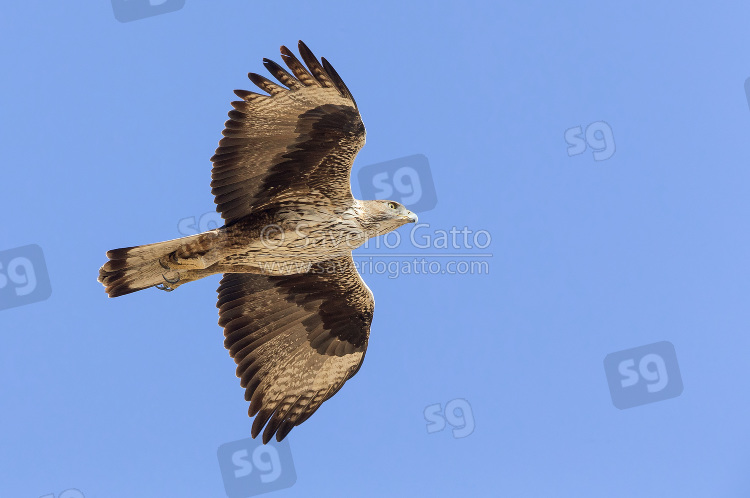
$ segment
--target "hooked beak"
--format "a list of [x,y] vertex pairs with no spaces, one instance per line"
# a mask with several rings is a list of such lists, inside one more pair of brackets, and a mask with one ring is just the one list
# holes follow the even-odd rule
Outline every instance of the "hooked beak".
[[404,219],[409,223],[417,223],[418,221],[418,216],[414,213],[408,210],[407,214],[402,217]]

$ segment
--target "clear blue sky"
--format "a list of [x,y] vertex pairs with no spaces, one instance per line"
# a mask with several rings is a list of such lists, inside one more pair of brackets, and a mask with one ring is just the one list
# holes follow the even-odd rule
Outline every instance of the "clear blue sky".
[[[108,249],[180,237],[180,220],[214,211],[209,167],[235,88],[251,89],[247,71],[263,73],[262,57],[279,60],[278,47],[301,39],[335,66],[356,98],[369,135],[352,171],[355,195],[363,192],[356,175],[367,165],[424,154],[434,182],[435,206],[418,214],[432,236],[452,228],[491,234],[488,248],[414,247],[404,226],[400,246],[359,249],[375,261],[403,261],[411,252],[443,265],[452,260],[488,262],[489,274],[370,274],[365,277],[377,300],[367,359],[357,376],[288,438],[297,483],[267,496],[739,497],[750,496],[747,361],[750,344],[750,200],[750,112],[743,84],[750,75],[750,6],[667,7],[650,2],[502,3],[319,2],[189,1],[178,11],[124,23],[116,19],[110,2],[27,2],[5,3],[0,21],[2,77],[0,284],[4,307],[0,314],[0,497],[224,497],[225,490],[216,450],[249,436],[251,420],[216,318],[217,275],[167,293],[152,289],[109,300],[95,277]],[[23,271],[6,252],[31,245],[42,248],[51,290],[49,298],[21,304]],[[668,342],[675,350],[661,355],[670,370],[669,399],[646,398],[647,379],[661,375],[653,361],[638,373],[639,347]],[[617,408],[610,387],[622,388],[603,360],[626,366],[632,355],[637,407]],[[473,433],[427,421],[454,399],[471,421]],[[34,269],[42,287],[43,269],[37,259]]]

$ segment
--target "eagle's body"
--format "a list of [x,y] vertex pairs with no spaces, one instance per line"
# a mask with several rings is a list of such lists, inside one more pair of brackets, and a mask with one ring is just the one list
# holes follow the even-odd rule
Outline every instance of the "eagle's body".
[[[341,212],[324,205],[289,204],[263,216],[240,222],[225,229],[224,233],[230,241],[228,254],[224,257],[227,262],[259,268],[262,273],[288,273],[275,263],[291,262],[300,267],[347,255],[354,249],[360,246],[370,237],[377,234],[367,231],[364,210],[360,202],[356,201]],[[305,270],[290,272],[299,273]]]
[[366,350],[375,299],[354,266],[351,251],[371,238],[417,220],[415,215],[393,201],[361,201],[353,198],[350,187],[350,168],[365,139],[365,130],[352,95],[335,70],[324,58],[321,64],[301,41],[299,47],[307,68],[285,47],[280,50],[292,75],[267,58],[263,63],[284,87],[252,72],[248,77],[269,95],[236,90],[242,101],[235,102],[213,159],[212,192],[226,225],[200,234],[148,245],[111,250],[98,278],[111,298],[155,286],[167,291],[215,273],[224,273],[218,290],[219,324],[224,327],[225,345],[237,364],[237,372],[250,403],[249,416],[256,416],[251,433],[255,438],[263,428],[264,444],[275,434],[278,441],[313,414],[324,401],[334,395],[360,368]]

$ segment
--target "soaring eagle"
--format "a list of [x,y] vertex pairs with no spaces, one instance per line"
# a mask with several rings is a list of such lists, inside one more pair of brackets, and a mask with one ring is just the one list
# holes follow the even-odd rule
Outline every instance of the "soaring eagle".
[[108,262],[101,267],[98,279],[112,298],[155,286],[166,291],[209,275],[224,273],[218,291],[219,325],[224,328],[225,345],[235,362],[253,422],[251,432],[254,439],[264,427],[262,439],[265,444],[275,435],[278,442],[309,417],[359,370],[365,355],[374,308],[373,294],[355,269],[351,252],[371,237],[384,234],[418,218],[398,202],[383,200],[358,201],[351,193],[350,174],[354,158],[365,142],[365,130],[355,101],[342,79],[324,57],[320,63],[301,40],[298,47],[306,68],[287,47],[281,46],[281,55],[291,73],[267,58],[263,63],[278,83],[251,72],[248,78],[267,94],[235,90],[241,101],[234,101],[213,161],[211,188],[225,224],[221,228],[169,241],[107,251]]

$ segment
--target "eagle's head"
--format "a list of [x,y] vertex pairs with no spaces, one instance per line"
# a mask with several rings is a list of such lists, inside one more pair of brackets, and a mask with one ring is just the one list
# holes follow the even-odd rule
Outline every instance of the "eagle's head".
[[384,234],[396,229],[408,223],[416,223],[418,219],[417,215],[398,202],[387,200],[372,200],[368,201],[360,201],[363,208],[360,220],[362,227],[366,230],[368,237],[372,237]]

